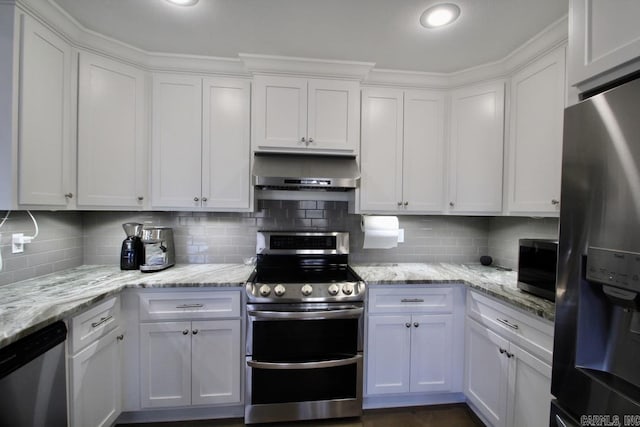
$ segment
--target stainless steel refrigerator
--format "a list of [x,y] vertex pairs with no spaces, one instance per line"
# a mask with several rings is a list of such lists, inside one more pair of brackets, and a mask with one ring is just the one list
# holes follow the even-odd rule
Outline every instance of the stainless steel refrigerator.
[[640,80],[634,80],[601,93],[565,110],[558,274],[556,298],[556,315],[552,383],[551,426],[596,425],[640,425]]

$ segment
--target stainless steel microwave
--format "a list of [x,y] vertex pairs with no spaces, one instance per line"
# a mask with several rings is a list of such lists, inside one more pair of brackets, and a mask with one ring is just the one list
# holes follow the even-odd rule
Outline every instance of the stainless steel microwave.
[[558,250],[558,241],[545,239],[519,239],[519,246],[518,271],[518,288],[524,291],[544,298],[555,302],[556,283]]

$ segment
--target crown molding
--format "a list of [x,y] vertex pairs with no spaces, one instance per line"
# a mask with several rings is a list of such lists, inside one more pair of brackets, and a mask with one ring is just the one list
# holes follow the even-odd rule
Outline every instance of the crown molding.
[[325,77],[360,80],[364,80],[376,63],[339,60],[328,60],[312,58],[280,56],[240,53],[238,56],[243,62],[248,72],[255,74],[272,74],[301,75],[317,77]]

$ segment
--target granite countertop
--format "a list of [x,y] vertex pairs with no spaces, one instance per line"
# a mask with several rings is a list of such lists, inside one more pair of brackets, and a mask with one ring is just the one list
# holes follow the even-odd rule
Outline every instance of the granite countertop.
[[97,302],[117,293],[126,288],[200,287],[242,287],[255,267],[237,264],[192,264],[190,265],[177,265],[166,270],[150,273],[142,273],[138,271],[121,271],[118,266],[99,266],[87,265],[3,286],[0,286],[0,348],[47,325],[78,313]]
[[[122,271],[116,266],[103,266],[87,265],[0,287],[0,348],[49,324],[75,315],[97,302],[128,288],[199,287],[242,287],[255,267],[249,265],[233,264],[191,264],[187,265],[177,265],[161,272],[143,273],[136,271]],[[522,292],[516,287],[516,273],[478,265],[405,263],[387,264],[355,265],[354,269],[369,285],[459,283],[502,300],[528,312],[553,322],[555,307],[553,303]]]
[[555,318],[555,303],[524,292],[517,288],[517,273],[513,271],[507,271],[475,264],[459,264],[437,263],[428,264],[420,263],[399,263],[397,264],[387,264],[353,265],[353,269],[370,285],[395,284],[426,284],[449,283],[462,283],[473,289],[506,302],[516,307],[553,322]]

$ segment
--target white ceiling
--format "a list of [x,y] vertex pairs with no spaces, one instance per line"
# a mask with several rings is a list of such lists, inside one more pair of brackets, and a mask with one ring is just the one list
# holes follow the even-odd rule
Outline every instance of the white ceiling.
[[[196,6],[188,8],[171,5],[166,0],[50,0],[58,4],[85,27],[148,51],[237,58],[237,53],[247,53],[375,62],[376,68],[440,72],[451,72],[502,59],[516,48],[567,13],[569,0],[200,0]],[[460,19],[452,26],[435,30],[427,30],[419,25],[419,16],[429,5],[447,1],[456,2],[462,10]]]

